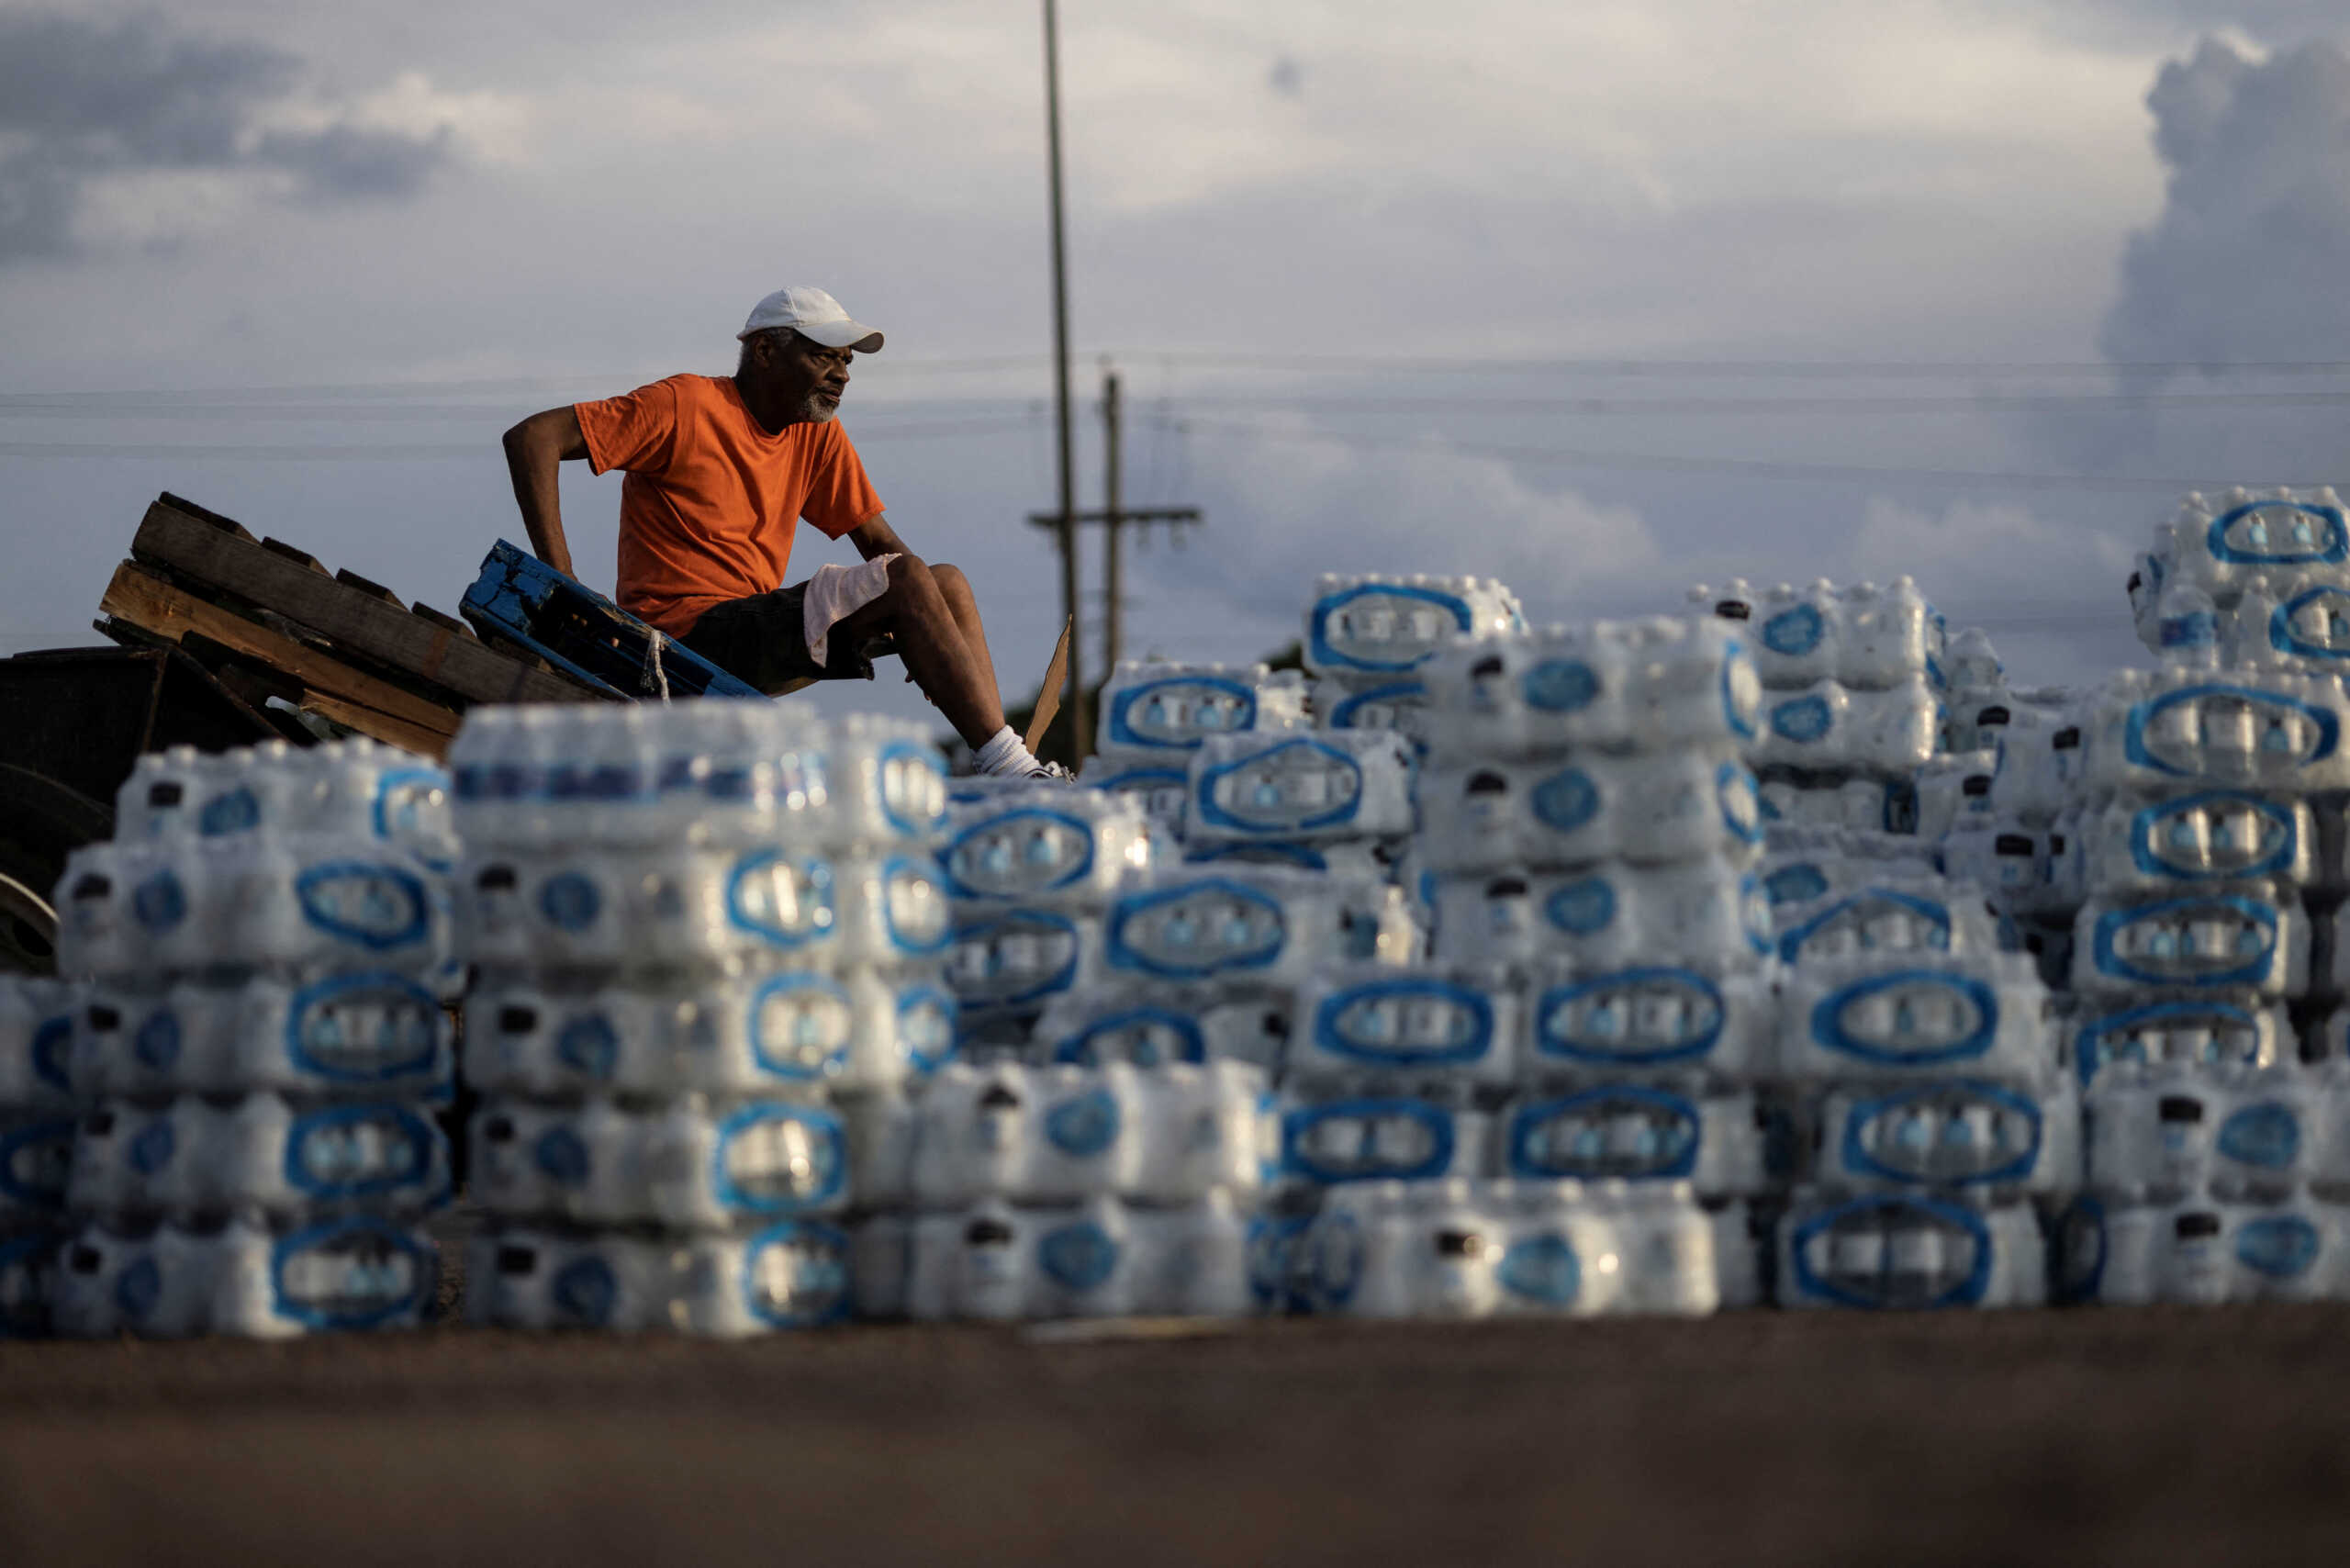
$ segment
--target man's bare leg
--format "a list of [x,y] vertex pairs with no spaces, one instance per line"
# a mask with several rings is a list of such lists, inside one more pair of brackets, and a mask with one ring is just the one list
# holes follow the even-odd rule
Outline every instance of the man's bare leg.
[[931,563],[929,570],[963,635],[965,644],[972,657],[980,678],[990,689],[1001,693],[1000,686],[974,595],[965,576],[958,568],[949,564]]
[[[902,554],[890,563],[890,589],[834,625],[831,634],[861,640],[882,633],[890,635],[910,675],[975,751],[987,744],[1006,723],[983,637],[967,638],[934,569]],[[966,601],[970,597],[958,571],[952,576]]]

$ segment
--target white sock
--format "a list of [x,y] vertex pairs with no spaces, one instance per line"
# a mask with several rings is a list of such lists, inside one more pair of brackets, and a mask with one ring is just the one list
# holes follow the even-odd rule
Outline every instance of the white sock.
[[991,776],[1025,777],[1039,771],[1040,766],[1021,739],[1009,725],[1005,725],[977,751],[974,764],[980,774]]

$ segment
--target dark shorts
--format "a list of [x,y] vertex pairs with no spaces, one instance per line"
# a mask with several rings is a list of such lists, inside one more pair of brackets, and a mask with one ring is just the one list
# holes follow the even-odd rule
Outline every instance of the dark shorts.
[[805,635],[804,597],[805,582],[762,595],[717,604],[704,613],[681,641],[686,647],[760,690],[771,693],[797,681],[876,678],[871,657],[849,645],[851,639],[835,631],[828,638],[828,660],[821,666],[811,657]]

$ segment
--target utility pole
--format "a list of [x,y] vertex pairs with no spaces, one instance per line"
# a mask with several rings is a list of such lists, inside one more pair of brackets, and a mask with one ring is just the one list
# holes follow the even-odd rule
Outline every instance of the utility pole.
[[1080,609],[1069,375],[1056,0],[1042,0],[1046,95],[1058,475],[1057,525],[1065,619],[1070,629],[1067,711],[1072,737],[1071,757],[1083,757],[1091,736]]
[[1102,409],[1105,431],[1104,476],[1105,480],[1104,511],[1106,534],[1104,569],[1105,585],[1103,669],[1106,675],[1113,672],[1122,652],[1122,575],[1121,443],[1120,379],[1114,370],[1104,368]]

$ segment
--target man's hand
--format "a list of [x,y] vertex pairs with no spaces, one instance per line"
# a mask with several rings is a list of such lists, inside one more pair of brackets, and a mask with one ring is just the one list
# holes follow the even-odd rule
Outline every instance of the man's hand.
[[589,454],[574,408],[565,405],[530,416],[505,432],[503,442],[518,504],[534,554],[559,572],[576,577],[560,519],[559,465],[562,461],[586,459]]

